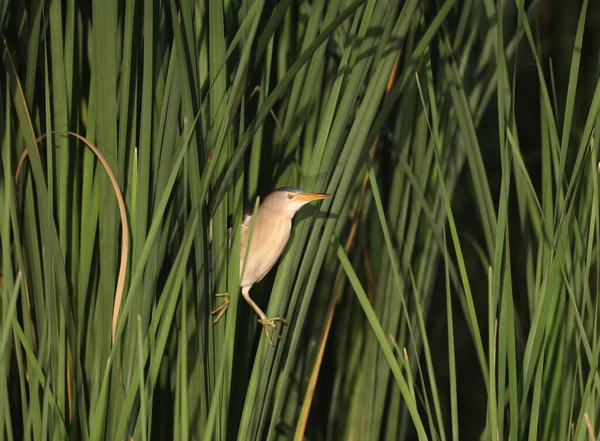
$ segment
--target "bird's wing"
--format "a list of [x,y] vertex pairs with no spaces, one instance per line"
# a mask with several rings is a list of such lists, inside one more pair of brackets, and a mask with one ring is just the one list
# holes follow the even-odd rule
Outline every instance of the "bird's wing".
[[[231,247],[232,232],[233,222],[233,215],[231,214],[227,217],[228,235],[227,264],[229,264]],[[247,205],[244,209],[242,220],[242,227],[249,227],[250,223],[249,222],[253,213],[254,209],[254,205]],[[212,262],[212,249],[213,245],[212,242],[209,244],[208,255],[208,261]],[[212,279],[212,264],[211,264],[209,272],[209,279],[213,280]],[[2,273],[0,268],[0,279]]]
[[[246,226],[253,213],[254,209],[254,205],[247,205],[244,209],[242,219],[242,223],[241,221],[242,226]],[[233,216],[234,215],[230,214],[227,220],[228,224],[228,229],[230,230],[233,226]]]
[[[247,228],[250,226],[250,222],[254,209],[254,205],[247,205],[244,209],[242,218],[241,227],[243,228]],[[228,248],[230,251],[232,235],[233,221],[233,215],[230,214],[228,217]],[[230,256],[228,254],[228,261]]]

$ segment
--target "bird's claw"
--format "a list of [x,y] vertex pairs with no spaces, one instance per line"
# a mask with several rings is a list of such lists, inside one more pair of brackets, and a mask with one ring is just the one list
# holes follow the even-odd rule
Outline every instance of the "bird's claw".
[[212,321],[214,326],[215,325],[225,313],[230,302],[229,295],[228,293],[218,293],[214,295],[217,297],[224,297],[225,299],[224,303],[212,311],[212,315],[216,315],[216,317],[214,317]]
[[264,319],[259,319],[258,322],[263,325],[267,339],[270,345],[270,346],[274,347],[274,344],[272,340],[271,335],[269,332],[270,327],[273,334],[274,333],[280,340],[281,336],[277,329],[275,322],[280,321],[284,325],[286,324],[286,320],[283,317],[278,316],[270,318],[265,317]]

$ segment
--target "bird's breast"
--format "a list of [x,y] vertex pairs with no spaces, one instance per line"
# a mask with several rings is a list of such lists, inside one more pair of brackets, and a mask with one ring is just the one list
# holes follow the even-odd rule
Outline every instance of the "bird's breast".
[[[271,269],[275,264],[283,252],[290,236],[291,230],[291,220],[284,219],[276,220],[263,219],[258,218],[253,229],[251,238],[249,238],[251,221],[242,225],[240,255],[240,286],[251,286],[261,280]],[[244,258],[249,247],[247,261],[248,262],[244,262]]]

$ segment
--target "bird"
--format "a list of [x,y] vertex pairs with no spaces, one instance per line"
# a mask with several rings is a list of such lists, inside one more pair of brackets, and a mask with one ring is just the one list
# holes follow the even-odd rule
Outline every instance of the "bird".
[[[240,285],[242,296],[259,317],[258,321],[263,327],[269,344],[274,347],[271,334],[281,337],[277,329],[276,321],[285,325],[286,321],[282,316],[268,317],[250,297],[250,290],[254,284],[260,282],[273,267],[281,256],[291,235],[293,216],[307,203],[331,197],[331,194],[305,192],[296,188],[282,187],[270,193],[258,207],[255,221],[253,210],[245,211],[240,228]],[[213,322],[214,326],[225,313],[229,303],[229,293],[219,293],[215,296],[225,298],[224,303],[211,312],[215,316]],[[231,237],[231,227],[229,231]]]

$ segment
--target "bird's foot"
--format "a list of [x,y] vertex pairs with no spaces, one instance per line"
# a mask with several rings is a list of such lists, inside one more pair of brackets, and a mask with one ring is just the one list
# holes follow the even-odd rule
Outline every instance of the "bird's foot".
[[225,313],[229,304],[230,300],[230,297],[228,293],[218,293],[214,295],[217,297],[222,297],[225,299],[223,304],[218,307],[214,310],[212,311],[212,315],[216,317],[213,318],[213,325],[217,325],[216,324]]
[[271,332],[274,333],[280,340],[281,336],[279,333],[275,322],[280,321],[284,325],[286,324],[286,320],[282,317],[278,316],[270,318],[265,317],[258,320],[259,323],[263,325],[266,336],[270,345],[274,348],[274,344],[273,342],[269,330],[271,327]]

